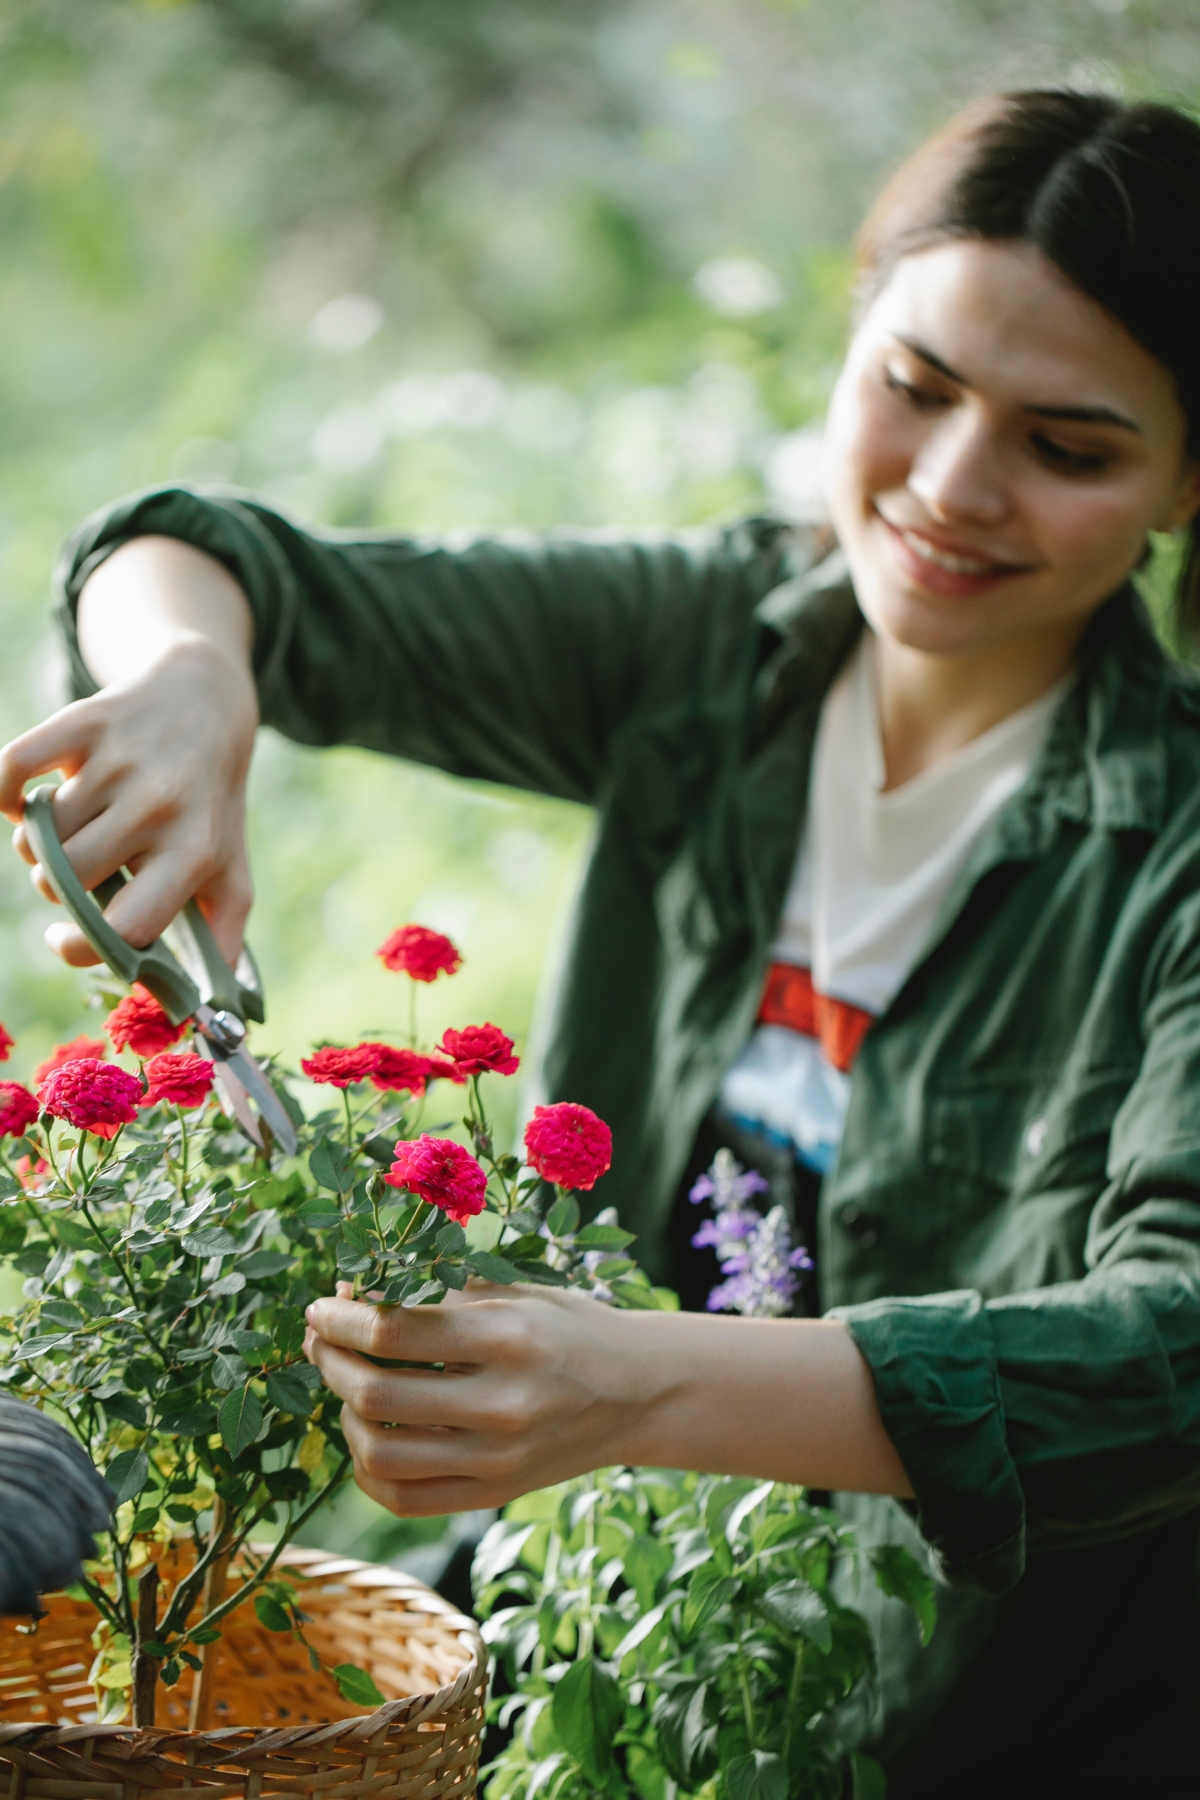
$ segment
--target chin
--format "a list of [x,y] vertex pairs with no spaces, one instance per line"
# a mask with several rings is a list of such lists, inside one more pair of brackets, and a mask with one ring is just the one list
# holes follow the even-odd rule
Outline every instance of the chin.
[[877,577],[854,582],[860,606],[873,632],[906,648],[929,655],[961,654],[980,648],[1002,635],[993,619],[984,616],[977,603],[952,601],[898,586]]

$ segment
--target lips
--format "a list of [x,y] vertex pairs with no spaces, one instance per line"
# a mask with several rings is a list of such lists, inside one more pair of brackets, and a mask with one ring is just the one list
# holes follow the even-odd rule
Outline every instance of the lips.
[[999,582],[1027,572],[1030,565],[994,559],[966,544],[938,538],[922,530],[893,523],[880,513],[879,517],[895,549],[900,567],[907,576],[921,586],[952,597],[962,597],[981,592]]

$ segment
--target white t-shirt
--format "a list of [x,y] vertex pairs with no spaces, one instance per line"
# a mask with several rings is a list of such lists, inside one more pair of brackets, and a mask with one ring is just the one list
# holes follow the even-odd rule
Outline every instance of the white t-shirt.
[[874,672],[874,638],[868,631],[824,701],[814,752],[807,829],[784,908],[758,1027],[721,1085],[720,1104],[733,1117],[793,1146],[801,1160],[823,1173],[830,1165],[840,1142],[849,1092],[849,1068],[865,1029],[885,1010],[928,943],[941,907],[988,824],[1024,782],[1047,737],[1052,716],[1072,676],[907,783],[885,794]]

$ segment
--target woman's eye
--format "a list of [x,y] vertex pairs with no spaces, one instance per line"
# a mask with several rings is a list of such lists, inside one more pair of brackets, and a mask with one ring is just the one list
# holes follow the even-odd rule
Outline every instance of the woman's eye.
[[905,380],[892,369],[885,367],[884,372],[885,385],[892,391],[901,394],[909,404],[920,410],[932,410],[947,404],[947,397],[937,392],[919,387]]
[[1031,441],[1040,457],[1052,468],[1068,473],[1089,474],[1098,472],[1106,466],[1106,458],[1099,454],[1087,454],[1070,450],[1039,431],[1032,435]]

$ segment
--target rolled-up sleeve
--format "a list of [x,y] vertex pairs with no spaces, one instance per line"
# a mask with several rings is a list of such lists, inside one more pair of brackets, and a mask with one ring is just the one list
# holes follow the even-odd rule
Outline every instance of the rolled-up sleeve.
[[[973,1291],[871,1301],[836,1309],[871,1368],[883,1421],[911,1481],[918,1525],[945,1580],[1003,1593],[1022,1573],[1026,1550],[1082,1549],[1164,1523],[1200,1504],[1200,902],[1193,893],[1171,912],[1144,966],[1142,1062],[1109,1126],[1106,1186],[1090,1206],[1082,1278],[988,1299]],[[1051,1210],[1069,1197],[1051,1193],[1039,1197]]]
[[58,607],[77,697],[95,691],[75,638],[75,611],[83,583],[105,557],[134,537],[155,534],[180,539],[218,559],[240,583],[254,616],[254,663],[263,721],[302,743],[360,745],[458,773],[593,803],[606,774],[614,738],[636,713],[694,705],[727,683],[730,659],[745,655],[753,608],[785,570],[787,533],[769,522],[643,538],[561,532],[430,538],[306,529],[252,495],[168,487],[133,495],[87,520],[66,544],[57,573]]

